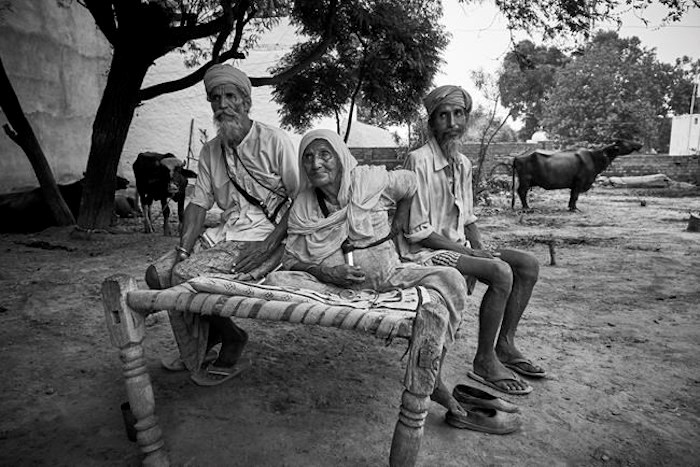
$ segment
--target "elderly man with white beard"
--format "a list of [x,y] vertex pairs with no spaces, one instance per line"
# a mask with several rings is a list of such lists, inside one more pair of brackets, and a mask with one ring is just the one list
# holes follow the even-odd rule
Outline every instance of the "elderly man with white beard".
[[[203,76],[207,97],[211,104],[218,135],[204,145],[199,155],[198,174],[192,198],[185,211],[180,243],[176,248],[178,260],[172,271],[172,284],[178,284],[197,276],[214,273],[230,274],[238,280],[257,279],[278,266],[282,256],[291,196],[297,191],[299,180],[298,164],[292,140],[282,130],[251,119],[248,114],[252,104],[250,80],[243,72],[228,64],[215,64]],[[241,356],[248,339],[247,333],[228,318],[178,313],[171,313],[171,322],[181,355],[162,362],[167,369],[190,369],[192,379],[196,384],[207,386],[219,384],[237,375],[250,365],[250,360]],[[219,225],[204,230],[206,215],[215,203],[223,211]],[[221,346],[218,356],[212,348],[220,342]]]
[[427,144],[409,153],[405,167],[417,173],[418,189],[411,206],[409,224],[405,229],[406,242],[401,245],[403,258],[420,264],[449,266],[457,268],[471,284],[474,278],[488,285],[479,309],[479,326],[477,350],[473,362],[473,370],[468,373],[471,378],[508,394],[524,395],[532,391],[532,387],[513,372],[540,379],[546,372],[523,355],[514,342],[516,329],[538,278],[539,266],[535,256],[525,252],[502,248],[491,253],[483,248],[474,212],[472,186],[472,165],[468,158],[459,152],[472,106],[472,99],[465,90],[457,86],[441,86],[431,92],[424,100],[428,116],[431,136]]

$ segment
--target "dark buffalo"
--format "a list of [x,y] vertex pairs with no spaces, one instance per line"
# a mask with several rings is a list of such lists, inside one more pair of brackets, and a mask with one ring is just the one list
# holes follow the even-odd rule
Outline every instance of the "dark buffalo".
[[[620,140],[599,149],[579,149],[574,152],[559,152],[553,153],[537,150],[532,153],[515,157],[513,161],[513,191],[515,191],[515,178],[517,174],[518,184],[517,192],[524,209],[529,209],[526,197],[530,188],[538,186],[548,190],[569,188],[571,192],[568,206],[570,211],[576,211],[576,204],[579,194],[589,190],[598,174],[604,171],[616,157],[629,154],[640,149],[643,145],[630,141]],[[515,199],[514,194],[511,201],[514,208]]]
[[183,167],[184,163],[170,153],[165,154],[150,152],[145,152],[139,154],[133,165],[137,191],[140,199],[144,220],[144,233],[155,232],[151,216],[151,206],[154,200],[160,200],[164,221],[164,235],[169,236],[170,232],[169,221],[170,209],[167,201],[172,198],[178,205],[178,217],[181,229],[183,219],[185,192],[188,182],[187,178],[196,178],[197,174]]
[[[54,225],[53,217],[40,189],[36,188],[30,191],[12,193],[0,195],[0,215],[2,227],[0,231],[5,232],[37,232]],[[83,179],[69,184],[58,185],[59,191],[75,219],[78,217],[83,187]],[[124,189],[129,185],[129,180],[117,175],[117,190]]]

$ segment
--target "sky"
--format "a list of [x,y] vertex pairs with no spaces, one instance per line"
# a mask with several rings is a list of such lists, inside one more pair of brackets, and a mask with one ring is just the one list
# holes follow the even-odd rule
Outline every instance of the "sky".
[[[452,37],[444,55],[445,62],[435,80],[435,85],[454,84],[460,85],[472,93],[477,101],[481,100],[471,81],[471,72],[481,68],[489,72],[496,72],[510,48],[510,35],[506,27],[506,20],[490,0],[478,5],[460,3],[456,0],[443,0],[444,11],[443,24]],[[649,7],[644,14],[650,22],[647,27],[633,12],[626,12],[622,17],[623,25],[618,31],[621,37],[637,36],[644,48],[655,48],[659,61],[672,63],[678,58],[686,55],[700,60],[700,9],[696,8],[687,12],[682,21],[663,26],[661,21],[666,10],[656,4]],[[516,36],[516,42],[525,39],[530,39],[536,44],[543,44],[540,37],[529,37],[523,33]],[[612,24],[605,29],[616,29],[616,25]]]

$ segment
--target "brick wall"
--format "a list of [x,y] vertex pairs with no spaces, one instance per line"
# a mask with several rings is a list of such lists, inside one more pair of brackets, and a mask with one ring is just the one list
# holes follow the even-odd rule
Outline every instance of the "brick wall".
[[[386,165],[388,169],[392,169],[402,164],[407,152],[407,148],[350,148],[352,153],[358,160],[362,164]],[[493,159],[502,156],[510,156],[519,154],[528,150],[539,148],[547,148],[544,143],[494,143],[489,146],[488,153],[490,157],[487,159]],[[465,143],[462,147],[463,153],[468,156],[471,160],[475,160],[478,154],[479,147],[479,143]]]
[[634,154],[616,158],[614,163],[602,174],[606,176],[633,176],[663,173],[675,181],[689,182],[700,185],[700,155],[654,155]]
[[350,148],[351,152],[356,158],[360,164],[380,165],[384,165],[391,170],[402,164],[406,154],[406,149],[398,147],[394,148],[381,147],[379,148]]
[[[700,185],[700,155],[664,155],[633,154],[625,156],[618,157],[603,175],[608,176],[635,176],[662,173],[676,181],[688,182]],[[406,148],[351,148],[351,151],[361,164],[386,165],[388,169],[392,169],[402,164],[406,153]],[[510,165],[513,156],[537,148],[544,148],[543,143],[496,143],[489,146],[489,150],[483,173],[487,177],[497,164],[503,163]],[[477,156],[479,146],[476,142],[463,145],[463,152],[474,162]],[[498,169],[499,173],[511,173],[503,169]]]

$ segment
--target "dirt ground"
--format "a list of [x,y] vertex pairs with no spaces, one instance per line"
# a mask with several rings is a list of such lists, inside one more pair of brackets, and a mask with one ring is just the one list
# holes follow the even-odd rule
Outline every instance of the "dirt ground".
[[[580,213],[566,212],[567,191],[530,193],[534,213],[512,212],[506,195],[492,195],[489,204],[478,206],[482,231],[491,246],[504,245],[532,251],[542,264],[540,279],[517,334],[521,349],[550,372],[546,380],[530,380],[534,390],[529,396],[507,398],[521,407],[522,430],[512,435],[498,436],[451,428],[444,423],[444,409],[432,404],[418,461],[421,466],[512,465],[700,465],[700,233],[685,232],[689,211],[700,211],[700,192],[681,197],[667,190],[634,190],[597,187],[579,200]],[[95,234],[90,241],[70,238],[71,229],[51,229],[34,235],[0,235],[0,356],[0,465],[103,466],[138,465],[141,458],[137,445],[127,440],[119,406],[126,398],[117,350],[111,346],[104,323],[100,292],[101,281],[113,273],[129,273],[144,287],[143,274],[148,264],[176,244],[176,237],[140,233],[140,219],[122,220],[116,234]],[[216,388],[197,388],[184,373],[170,373],[160,368],[159,359],[175,348],[166,314],[160,313],[148,323],[146,346],[148,366],[156,395],[156,410],[174,466],[386,466],[402,388],[404,340],[395,340],[390,346],[373,337],[334,329],[249,321],[242,322],[252,337],[247,351],[255,366],[239,378]],[[449,384],[466,383],[475,349],[477,306],[486,287],[478,285],[445,372]],[[549,238],[556,240],[556,265],[550,265]]]

